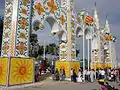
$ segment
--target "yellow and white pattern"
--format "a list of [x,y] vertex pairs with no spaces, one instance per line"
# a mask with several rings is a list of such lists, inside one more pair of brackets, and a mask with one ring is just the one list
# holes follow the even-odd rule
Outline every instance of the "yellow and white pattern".
[[13,85],[20,84],[29,83],[33,82],[34,78],[34,69],[33,71],[34,67],[33,69],[34,66],[33,59],[19,58],[11,58],[10,73],[10,78],[9,85]]
[[66,77],[70,77],[70,70],[71,68],[75,69],[76,73],[78,73],[80,67],[80,63],[76,61],[71,61],[73,62],[67,61],[57,61],[56,63],[56,67],[58,70],[59,71],[61,70],[59,69],[64,69],[65,71]]
[[8,67],[8,58],[0,58],[0,85],[6,85],[7,81],[7,77]]

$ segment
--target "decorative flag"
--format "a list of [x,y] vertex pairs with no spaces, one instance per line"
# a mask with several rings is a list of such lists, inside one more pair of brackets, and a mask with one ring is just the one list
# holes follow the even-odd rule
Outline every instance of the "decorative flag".
[[108,33],[107,32],[104,36],[104,40],[107,41],[112,41],[112,35]]
[[94,20],[92,16],[86,16],[85,18],[85,22],[88,26],[89,25],[93,24]]

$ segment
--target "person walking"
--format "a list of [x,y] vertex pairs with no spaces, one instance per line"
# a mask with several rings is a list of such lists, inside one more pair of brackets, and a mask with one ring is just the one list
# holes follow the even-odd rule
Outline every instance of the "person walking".
[[55,70],[53,66],[51,70],[52,76],[52,80],[55,80]]
[[75,68],[73,71],[73,81],[76,82],[77,82],[77,75],[75,71]]
[[101,68],[100,75],[101,73],[101,78],[99,79],[105,79],[105,71],[102,69]]
[[87,77],[87,81],[90,82],[90,71],[88,69],[86,73]]
[[39,67],[39,75],[41,76],[42,71],[41,64]]
[[86,68],[83,72],[83,76],[86,76],[84,77],[83,78],[83,80],[86,81],[87,79],[87,75],[86,75],[87,71]]
[[59,79],[59,73],[57,68],[55,72],[56,81],[60,80]]
[[70,72],[71,78],[71,83],[73,80],[73,68],[71,68]]
[[90,71],[90,82],[94,82],[94,79],[95,73],[93,69]]
[[106,86],[104,79],[101,79],[97,82],[100,84],[101,90],[109,90],[107,88],[107,84]]
[[80,68],[78,74],[77,82],[82,82],[82,76]]
[[118,69],[115,69],[115,82],[118,83],[119,81],[119,73]]
[[63,77],[62,79],[63,76],[63,72],[61,68],[60,70],[60,81],[62,81]]
[[63,69],[62,81],[63,80],[64,81],[66,76],[65,71],[65,69]]

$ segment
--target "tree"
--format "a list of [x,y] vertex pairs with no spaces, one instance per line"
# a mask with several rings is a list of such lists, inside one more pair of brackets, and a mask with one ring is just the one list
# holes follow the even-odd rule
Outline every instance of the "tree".
[[76,49],[76,57],[77,57],[79,53],[79,49]]
[[31,34],[30,37],[30,56],[33,57],[37,58],[39,49],[39,46],[37,36],[36,34]]
[[31,34],[30,37],[30,43],[33,45],[38,42],[37,35],[38,34]]
[[38,55],[37,60],[39,61],[43,60],[42,56],[40,55]]

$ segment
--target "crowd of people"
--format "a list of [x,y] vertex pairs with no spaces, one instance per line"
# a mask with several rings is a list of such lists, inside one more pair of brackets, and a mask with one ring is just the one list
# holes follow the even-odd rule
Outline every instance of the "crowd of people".
[[109,68],[107,69],[97,69],[96,72],[96,79],[104,79],[110,81],[119,82],[120,78],[120,70],[118,69],[113,69]]
[[[82,71],[80,68],[78,74],[75,69],[71,68],[70,73],[71,81],[74,82],[82,82],[86,81],[90,82],[94,82],[95,74],[94,70],[87,71],[86,69],[84,72],[84,76]],[[62,81],[65,80],[66,76],[65,71],[64,69],[60,69],[60,71],[59,73],[58,69],[54,69],[56,70],[52,69],[52,79],[58,81],[58,80]],[[82,77],[85,76],[84,78]]]
[[[107,69],[98,69],[94,70],[94,69],[89,70],[85,69],[83,72],[82,69],[81,70],[80,68],[78,73],[76,73],[75,69],[71,68],[70,74],[71,80],[71,81],[78,82],[94,82],[96,80],[103,79],[111,81],[118,82],[120,78],[120,71],[117,69],[109,69],[111,68]],[[60,73],[58,69],[52,69],[52,76],[53,80],[65,80],[66,76],[65,74],[65,70],[64,69],[60,69]]]
[[61,80],[59,81],[64,81],[66,76],[65,74],[65,70],[64,69],[60,69],[60,74],[57,68],[56,70],[52,69],[52,70],[52,79],[57,81]]
[[[113,87],[107,82],[105,81],[109,81],[118,83],[120,80],[120,69],[112,69],[110,68],[106,69],[108,68],[104,69],[99,69],[93,70],[95,69],[88,70],[86,69],[82,71],[82,69],[79,69],[79,70],[78,74],[75,69],[71,68],[70,73],[71,82],[89,82],[94,83],[92,82],[98,81],[99,85],[100,83],[101,89],[102,90],[119,90]],[[60,69],[60,73],[59,71],[56,67],[55,71],[53,68],[52,71],[52,79],[57,81],[61,80],[59,81],[64,81],[66,78],[66,74],[64,73],[66,73],[64,69]]]

